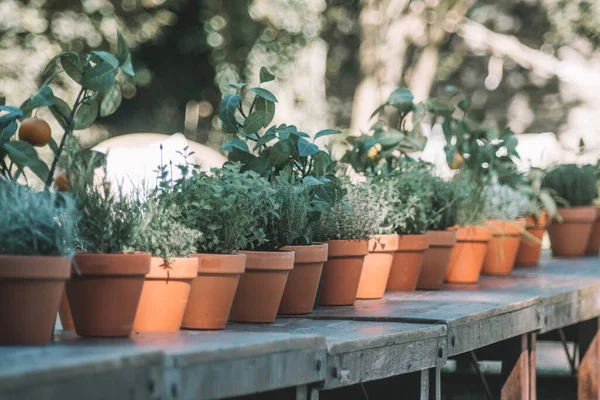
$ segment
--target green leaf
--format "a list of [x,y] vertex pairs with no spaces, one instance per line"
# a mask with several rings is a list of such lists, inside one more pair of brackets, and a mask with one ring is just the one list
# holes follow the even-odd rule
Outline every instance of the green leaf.
[[82,130],[87,128],[91,126],[97,118],[99,109],[97,101],[95,99],[89,102],[81,104],[77,110],[74,119],[74,130]]
[[129,49],[127,44],[121,33],[117,31],[118,38],[117,45],[117,53],[116,55],[120,65],[123,65],[126,61],[129,55]]
[[378,107],[372,114],[369,119],[370,121],[374,117],[384,111],[385,107],[389,105],[390,104],[386,102]]
[[314,140],[318,139],[318,138],[341,133],[341,131],[333,129],[324,129],[326,130],[322,130],[316,133]]
[[49,142],[49,146],[51,150],[52,150],[55,155],[57,155],[59,151],[59,147],[55,140],[51,137]]
[[62,58],[68,55],[70,55],[78,58],[79,60],[79,54],[73,51],[66,51],[58,54],[51,59],[47,64],[42,73],[42,76],[46,75],[50,70],[52,66],[57,60],[61,60],[62,62]]
[[256,100],[255,106],[255,110],[258,111],[264,112],[265,114],[263,127],[267,127],[272,121],[274,117],[275,111],[275,103],[267,100],[261,97]]
[[398,88],[392,92],[388,100],[388,103],[396,108],[402,112],[410,111],[413,105],[414,96],[412,94],[407,88]]
[[57,97],[54,97],[54,104],[51,106],[49,108],[52,114],[57,121],[63,129],[66,129],[71,113],[71,109],[67,103],[63,100]]
[[12,161],[19,166],[30,168],[41,180],[45,180],[49,174],[49,170],[46,164],[40,160],[34,147],[27,142],[21,141],[12,141],[4,144],[4,148]]
[[29,117],[34,109],[47,106],[50,106],[54,104],[54,95],[52,89],[46,85],[41,87],[39,91],[33,96],[25,101],[20,107],[23,112],[23,117]]
[[298,154],[300,157],[311,156],[317,154],[319,151],[319,147],[303,138],[299,138],[298,143]]
[[82,86],[87,89],[98,91],[104,91],[112,87],[115,81],[116,73],[117,70],[110,64],[106,62],[99,63],[87,71],[86,72],[83,78]]
[[91,52],[92,56],[92,61],[93,61],[97,64],[104,62],[108,63],[110,65],[115,69],[119,67],[120,64],[118,59],[110,53],[109,53],[105,51],[93,51]]
[[220,104],[219,117],[222,124],[222,128],[225,133],[235,133],[238,131],[238,127],[235,115],[237,109],[240,103],[240,98],[239,94],[227,94],[223,99]]
[[452,104],[445,101],[429,97],[426,101],[426,105],[428,110],[436,114],[444,116],[449,117],[453,114],[454,108]]
[[11,121],[6,127],[3,128],[0,134],[0,145],[7,142],[11,140],[14,135],[16,134],[18,126],[16,120]]
[[258,96],[274,103],[277,103],[277,100],[275,96],[269,91],[265,89],[261,88],[250,88],[252,89],[248,89],[253,92]]
[[0,96],[0,105],[5,105],[6,103],[6,97],[2,96]]
[[294,153],[294,146],[293,142],[289,139],[285,139],[279,141],[271,147],[271,150],[268,156],[270,163],[277,169],[281,169],[289,163],[293,153]]
[[228,86],[235,89],[241,89],[247,85],[247,83],[237,83],[233,84],[229,84],[226,86]]
[[239,139],[232,139],[227,142],[221,146],[221,150],[230,152],[235,148],[242,150],[249,153],[249,149],[247,144],[243,141]]
[[243,125],[244,131],[248,134],[252,134],[257,132],[265,125],[264,122],[266,118],[266,114],[261,111],[254,111],[246,118]]
[[66,74],[77,83],[81,83],[83,80],[83,66],[79,54],[73,52],[69,52],[60,57],[61,65]]
[[121,103],[122,99],[122,94],[120,86],[116,83],[103,97],[100,107],[100,116],[102,117],[107,116],[113,114],[117,110]]
[[320,186],[324,184],[322,181],[312,176],[307,176],[303,178],[302,182],[304,186],[308,189],[309,189],[315,186]]
[[313,156],[313,168],[311,173],[315,176],[318,177],[324,176],[327,172],[328,167],[330,166],[332,161],[330,155],[324,151],[320,150],[317,154]]
[[260,82],[263,83],[269,82],[274,80],[275,78],[276,77],[272,74],[263,66],[262,68],[261,66],[259,77],[260,75]]
[[277,137],[275,133],[265,133],[256,143],[256,148],[258,148],[263,145],[268,143],[273,140]]
[[125,60],[120,66],[120,68],[123,72],[131,77],[135,77],[135,73],[133,67],[130,54],[128,54]]

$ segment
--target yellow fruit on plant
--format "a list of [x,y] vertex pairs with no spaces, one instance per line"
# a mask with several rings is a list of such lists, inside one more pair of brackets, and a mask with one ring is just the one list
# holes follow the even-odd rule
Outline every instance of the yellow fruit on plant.
[[51,137],[51,129],[49,125],[45,120],[33,117],[24,119],[20,125],[18,133],[18,139],[27,142],[36,147],[42,147],[49,144]]
[[62,192],[69,191],[70,187],[67,176],[65,172],[61,173],[55,177],[54,184],[56,188],[57,191]]
[[382,149],[382,148],[381,144],[377,143],[376,144],[369,148],[367,155],[368,158],[373,159],[377,158]]
[[456,170],[460,168],[463,164],[464,163],[464,159],[462,155],[460,153],[456,152],[455,152],[453,156],[453,159],[449,166],[451,169]]

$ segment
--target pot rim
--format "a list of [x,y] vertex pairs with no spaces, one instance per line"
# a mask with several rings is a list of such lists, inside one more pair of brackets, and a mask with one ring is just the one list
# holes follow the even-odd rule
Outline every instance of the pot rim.
[[197,276],[200,277],[204,275],[239,275],[245,272],[247,255],[239,252],[234,252],[226,254],[212,253],[193,253],[189,256],[198,259],[198,269]]
[[397,252],[405,252],[420,251],[424,251],[429,248],[429,236],[427,232],[423,234],[412,234],[414,235],[400,234],[399,237],[399,244]]
[[187,280],[195,278],[198,273],[198,259],[194,257],[176,257],[172,259],[173,263],[170,264],[170,268],[164,267],[164,261],[162,257],[151,257],[151,265],[150,272],[146,275],[146,279],[159,280]]
[[69,257],[65,256],[42,256],[36,255],[32,256],[18,255],[0,255],[0,279],[20,279],[43,280],[67,280],[71,275],[71,261]]
[[[379,234],[373,236],[369,241],[368,247],[369,249],[369,253],[393,253],[398,250],[399,246],[400,239],[400,235],[396,234]],[[384,246],[382,246],[382,242],[384,242]]]
[[455,230],[457,234],[457,242],[482,242],[486,243],[490,241],[492,237],[487,227],[479,225],[460,226],[456,226],[448,229],[451,230]]
[[246,271],[250,270],[273,271],[288,271],[293,269],[295,256],[295,252],[290,250],[266,251],[243,250],[239,252],[246,255]]
[[598,214],[598,208],[594,205],[589,206],[580,206],[568,208],[558,208],[558,214],[562,217],[563,221],[560,223],[591,223],[596,221]]
[[73,277],[98,276],[134,276],[145,275],[150,272],[151,260],[151,254],[146,252],[126,253],[111,254],[79,252],[75,254],[73,261]]
[[518,219],[516,220],[485,220],[486,227],[489,229],[490,234],[494,237],[521,236],[524,230],[525,230],[526,222],[524,219]]
[[328,253],[328,244],[320,242],[313,242],[313,244],[307,245],[301,245],[285,246],[280,250],[285,250],[294,251],[295,255],[294,264],[305,264],[322,263],[327,261]]
[[368,248],[369,240],[365,239],[355,240],[348,239],[350,240],[332,240],[328,241],[328,258],[361,257],[368,255]]
[[428,231],[429,241],[429,247],[454,247],[457,241],[457,235],[456,231],[432,230]]

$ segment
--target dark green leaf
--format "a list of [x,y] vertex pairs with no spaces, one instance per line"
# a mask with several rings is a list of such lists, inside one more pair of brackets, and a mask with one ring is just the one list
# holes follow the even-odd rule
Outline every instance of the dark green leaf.
[[67,126],[68,120],[71,114],[71,109],[67,103],[61,99],[55,96],[54,100],[54,104],[51,106],[49,108],[51,112],[57,121],[61,126],[64,130]]
[[271,92],[265,89],[261,88],[250,88],[252,89],[248,89],[253,92],[258,96],[265,99],[275,103],[277,103],[277,99],[276,98]]
[[113,114],[117,110],[121,103],[122,99],[122,94],[120,86],[116,83],[111,89],[107,91],[102,100],[100,107],[100,116],[104,117],[105,116]]
[[265,114],[263,127],[267,127],[272,121],[274,117],[275,111],[275,103],[267,100],[261,97],[256,100],[255,106],[255,110],[258,111],[264,112]]
[[260,157],[256,157],[246,163],[244,167],[244,170],[250,170],[255,172],[261,175],[263,175],[267,172],[268,172],[270,166],[269,161],[270,160]]
[[91,52],[92,56],[92,60],[97,64],[101,64],[99,63],[105,62],[112,66],[116,70],[119,66],[119,60],[114,56],[112,54],[105,51],[93,51]]
[[128,54],[125,60],[120,66],[120,68],[123,72],[131,77],[135,77],[135,73],[133,67],[130,54]]
[[114,84],[117,70],[110,64],[106,62],[101,63],[96,65],[92,68],[87,71],[86,72],[83,78],[82,86],[87,89],[91,89],[97,91],[103,91],[109,89]]
[[0,96],[0,105],[5,105],[6,103],[6,97],[2,96]]
[[27,142],[21,141],[12,141],[4,144],[4,148],[7,153],[9,158],[16,164],[22,167],[29,167],[40,179],[45,180],[49,172],[47,165],[39,159],[38,155],[34,147]]
[[23,117],[29,117],[34,109],[47,106],[50,106],[54,104],[54,95],[52,89],[48,86],[42,86],[38,92],[33,96],[25,101],[20,107],[23,112]]
[[127,44],[125,40],[119,31],[116,33],[118,34],[117,51],[117,55],[116,55],[120,65],[125,64],[126,60],[129,55],[129,49]]
[[317,154],[313,156],[313,163],[312,174],[317,177],[320,177],[325,175],[332,161],[330,155],[324,151],[320,150]]
[[326,129],[318,132],[316,134],[314,138],[314,140],[315,140],[321,137],[337,134],[340,134],[341,132],[341,131],[333,129]]
[[426,104],[429,111],[436,114],[448,117],[452,115],[454,111],[454,108],[452,104],[445,101],[433,98],[429,98],[426,100]]
[[76,52],[72,51],[66,51],[58,54],[51,59],[47,64],[42,73],[42,76],[46,75],[49,72],[55,61],[60,60],[68,55],[73,56],[79,59],[79,55]]
[[58,153],[59,149],[58,145],[55,140],[51,137],[49,142],[49,146],[50,148],[56,156]]
[[222,124],[222,128],[225,133],[235,133],[238,131],[238,127],[235,115],[237,109],[240,103],[240,98],[239,94],[228,94],[222,99],[220,106],[219,117]]
[[268,143],[276,138],[276,134],[274,133],[265,133],[256,143],[256,148]]
[[413,104],[414,97],[410,91],[406,88],[398,88],[392,92],[388,100],[388,103],[396,108],[402,112],[408,111],[412,108]]
[[259,77],[260,75],[260,82],[263,83],[269,82],[274,80],[275,78],[274,74],[273,76],[264,66],[262,68],[261,66]]
[[382,112],[385,108],[385,107],[389,105],[387,102],[377,108],[372,114],[369,119],[371,119]]
[[233,84],[226,85],[232,88],[239,89],[237,90],[241,89],[247,85],[247,83],[237,83]]
[[0,146],[4,143],[10,141],[17,131],[18,126],[16,120],[13,120],[13,121],[3,128],[0,134]]
[[98,104],[96,100],[92,100],[79,106],[74,117],[74,130],[80,130],[85,129],[91,126],[97,118],[99,109]]
[[79,54],[73,52],[69,52],[60,58],[61,65],[66,74],[77,83],[81,83],[83,80],[83,67]]
[[320,151],[319,150],[318,146],[310,142],[303,138],[299,138],[298,143],[298,154],[300,157],[311,156],[316,154]]
[[281,169],[289,163],[291,158],[294,153],[294,146],[293,142],[289,139],[285,139],[279,141],[271,147],[271,150],[268,156],[271,164],[277,169]]
[[261,111],[254,111],[245,119],[243,127],[245,132],[248,134],[252,134],[258,132],[265,124],[264,122],[266,118],[266,114]]
[[315,186],[319,186],[323,185],[323,182],[320,180],[312,176],[306,176],[302,181],[303,185],[308,189],[309,189]]
[[247,144],[243,141],[239,139],[232,139],[227,142],[221,146],[221,150],[230,152],[231,151],[235,148],[237,148],[246,152],[250,152]]

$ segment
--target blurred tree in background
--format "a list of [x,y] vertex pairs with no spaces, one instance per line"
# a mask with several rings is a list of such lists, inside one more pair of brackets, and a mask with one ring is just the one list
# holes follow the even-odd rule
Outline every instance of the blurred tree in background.
[[[584,136],[588,143],[600,145],[595,130],[600,121],[600,114],[595,111],[600,100],[600,3],[586,0],[326,0],[16,0],[0,1],[0,93],[10,104],[18,104],[36,90],[43,65],[62,48],[80,51],[114,46],[118,27],[132,49],[136,78],[125,85],[123,106],[112,116],[100,120],[97,138],[131,132],[184,132],[191,140],[218,145],[224,138],[209,133],[217,127],[216,108],[228,82],[245,81],[257,76],[260,66],[265,65],[279,78],[273,85],[279,101],[277,120],[296,124],[311,132],[330,126],[350,127],[353,134],[366,129],[371,111],[397,86],[408,86],[419,100],[438,92],[447,81],[471,92],[474,106],[481,118],[498,126],[511,126],[517,133],[550,131],[567,136]],[[69,81],[64,79],[62,97],[69,98]]]

